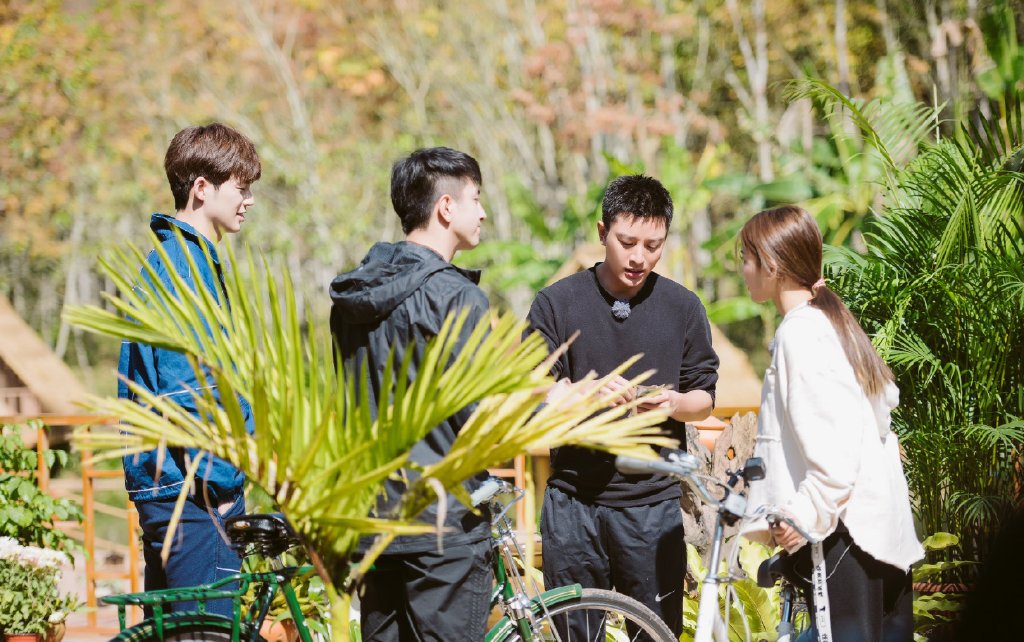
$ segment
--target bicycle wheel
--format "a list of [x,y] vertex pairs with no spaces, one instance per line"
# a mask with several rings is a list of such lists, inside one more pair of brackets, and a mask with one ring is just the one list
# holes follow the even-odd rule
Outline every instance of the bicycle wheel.
[[[153,619],[148,619],[119,633],[111,642],[231,642],[233,623],[225,618],[210,616],[183,615],[177,616],[172,615],[163,619],[162,633]],[[247,639],[247,632],[242,630],[240,636],[241,641]]]
[[[638,601],[624,595],[610,591],[595,589],[584,589],[580,598],[556,604],[547,608],[547,614],[537,608],[536,616],[542,619],[542,630],[532,639],[545,641],[558,640],[566,642],[677,642],[677,638],[656,614]],[[517,630],[504,638],[505,642],[523,641]]]

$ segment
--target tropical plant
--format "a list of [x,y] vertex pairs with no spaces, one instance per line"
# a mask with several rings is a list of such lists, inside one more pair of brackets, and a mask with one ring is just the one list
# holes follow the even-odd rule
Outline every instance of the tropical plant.
[[[727,546],[740,545],[739,564],[745,576],[727,585],[720,586],[720,604],[729,609],[727,613],[723,611],[727,623],[730,642],[745,642],[749,640],[776,640],[777,628],[781,620],[781,600],[779,587],[763,588],[756,583],[758,567],[775,552],[773,548],[742,538],[738,541]],[[685,596],[683,615],[683,633],[680,640],[692,641],[696,633],[697,614],[703,580],[709,569],[703,564],[700,554],[693,545],[687,543],[687,560],[688,572],[695,582],[697,588]],[[728,591],[730,595],[730,604],[724,602]],[[731,570],[724,567],[719,571],[725,573]]]
[[[962,591],[950,591],[947,585],[939,585],[935,591],[916,590],[912,608],[914,617],[915,640],[923,642],[933,633],[952,622],[963,607],[966,594]],[[921,564],[914,568],[912,573],[915,584],[938,579],[949,570],[977,564],[969,560],[954,560]],[[922,543],[926,551],[931,552],[956,548],[960,539],[951,533],[940,533],[931,534]]]
[[22,546],[13,538],[0,536],[0,634],[35,633],[44,634],[52,624],[63,622],[67,615],[78,607],[78,601],[74,594],[60,594],[58,587],[62,565],[68,561],[63,553],[33,546]]
[[[68,321],[93,331],[182,352],[190,357],[200,381],[211,383],[196,394],[197,415],[133,385],[139,403],[121,399],[93,398],[92,410],[122,419],[117,431],[79,433],[77,439],[100,457],[113,457],[170,446],[200,449],[229,461],[271,497],[302,537],[331,597],[335,635],[347,633],[348,593],[394,536],[434,530],[412,519],[448,490],[467,503],[463,479],[530,449],[572,444],[653,457],[646,444],[669,444],[654,426],[664,418],[659,412],[627,416],[634,403],[598,413],[608,403],[593,380],[573,384],[563,403],[542,405],[551,381],[548,350],[540,336],[521,337],[525,325],[508,315],[464,329],[465,312],[449,317],[435,338],[423,345],[416,379],[408,380],[410,349],[402,360],[390,360],[381,380],[383,389],[393,391],[388,404],[371,409],[365,387],[367,373],[339,372],[314,316],[301,325],[289,272],[278,272],[247,250],[242,268],[228,270],[223,283],[223,307],[205,287],[194,291],[172,270],[169,287],[161,283],[139,249],[130,246],[101,261],[101,268],[121,293],[108,299],[115,312],[83,306],[67,311]],[[409,465],[409,449],[443,419],[472,404],[477,406],[445,458],[419,470],[391,519],[368,518],[386,478]],[[375,545],[354,570],[350,565],[359,537],[379,532]],[[248,435],[237,398],[251,401],[255,432]],[[194,476],[204,457],[202,453],[189,463],[187,475]],[[237,264],[228,245],[226,263]],[[452,353],[459,340],[465,342],[459,354]]]
[[[808,81],[797,86],[796,94],[814,97],[830,107],[833,117],[849,118],[886,162],[885,203],[865,229],[866,254],[832,246],[826,253],[830,283],[860,319],[895,374],[902,398],[893,420],[906,454],[904,465],[922,531],[956,533],[966,560],[982,560],[1003,517],[1021,502],[1018,470],[1024,435],[1024,360],[1018,358],[1024,348],[1024,249],[1024,175],[1020,171],[1023,158],[1020,95],[1007,96],[1008,111],[957,129],[952,137],[940,137],[936,109],[890,102],[864,103],[850,99],[822,82]],[[952,574],[963,578],[964,569],[953,569]],[[921,137],[934,130],[936,139]]]
[[[21,425],[2,425],[0,429],[0,536],[12,537],[22,544],[38,546],[65,552],[69,559],[76,550],[81,550],[81,546],[65,533],[54,527],[54,520],[81,522],[83,515],[80,507],[69,499],[52,497],[39,487],[39,454],[35,448],[26,447],[21,436]],[[56,465],[66,465],[68,458],[67,451],[44,449],[43,454],[43,463],[48,469]],[[34,420],[26,426],[34,431],[42,424]]]

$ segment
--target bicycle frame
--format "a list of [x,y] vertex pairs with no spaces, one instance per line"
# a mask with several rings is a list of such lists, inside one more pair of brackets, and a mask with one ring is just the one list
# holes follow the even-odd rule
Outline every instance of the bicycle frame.
[[722,520],[718,518],[709,558],[708,572],[702,583],[701,597],[698,608],[698,617],[694,642],[711,642],[714,637],[723,642],[727,642],[728,638],[725,622],[718,608],[719,594],[719,585],[730,583],[732,578],[719,576],[719,563],[724,535],[724,528]]
[[[715,507],[717,511],[716,525],[708,562],[708,571],[702,583],[694,642],[728,642],[728,633],[726,623],[718,607],[720,586],[733,583],[736,579],[729,570],[722,574],[720,568],[725,525],[734,524],[745,516],[746,497],[735,491],[734,486],[741,477],[749,482],[763,477],[763,466],[759,459],[750,459],[744,468],[731,474],[728,482],[696,474],[698,467],[696,458],[686,453],[674,455],[671,461],[649,461],[620,456],[616,460],[616,465],[621,472],[645,474],[655,473],[667,475],[680,481],[684,481],[698,493],[708,505]],[[710,483],[722,489],[725,495],[720,499],[715,497],[704,483]]]
[[[567,601],[580,598],[584,591],[579,584],[555,588],[530,596],[530,590],[516,564],[516,558],[526,560],[507,515],[510,507],[526,493],[502,481],[498,489],[485,499],[474,502],[475,505],[487,500],[496,511],[491,523],[494,529],[492,554],[492,568],[495,579],[495,586],[492,590],[490,608],[501,607],[504,615],[485,636],[485,642],[491,642],[505,639],[515,628],[524,642],[531,641],[549,607]],[[517,495],[513,500],[503,505],[494,501],[493,497],[501,492],[513,492]]]
[[[150,607],[153,611],[152,619],[160,637],[163,638],[165,622],[172,617],[177,618],[188,615],[207,616],[206,601],[217,599],[231,599],[233,608],[232,627],[232,642],[242,642],[242,626],[246,625],[248,642],[256,642],[259,638],[259,624],[263,622],[277,593],[282,593],[302,642],[313,642],[296,595],[291,583],[296,576],[312,572],[314,567],[306,565],[299,567],[280,567],[267,572],[251,573],[236,573],[212,583],[199,586],[110,596],[103,598],[104,603],[117,605],[119,625],[122,631],[126,629],[126,611],[128,606]],[[184,601],[197,601],[197,610],[184,613],[164,613],[165,605]],[[253,584],[258,586],[256,598],[243,616],[241,600]],[[222,588],[236,583],[235,588]],[[271,564],[279,565],[276,559]]]
[[[737,558],[734,552],[729,557],[726,573],[720,571],[725,526],[756,517],[764,517],[771,522],[786,522],[811,544],[815,545],[818,541],[786,515],[772,507],[762,506],[753,515],[746,512],[747,503],[744,494],[734,489],[740,478],[748,482],[764,479],[764,466],[760,458],[750,458],[740,470],[730,473],[726,482],[696,472],[699,467],[696,458],[688,453],[676,454],[667,461],[649,461],[620,456],[616,460],[616,467],[624,473],[645,474],[656,473],[666,475],[685,482],[699,494],[707,504],[715,508],[717,513],[716,525],[709,557],[708,571],[702,583],[701,596],[698,608],[695,642],[728,642],[728,631],[725,619],[718,607],[719,597],[719,586],[731,584],[739,578],[731,574]],[[724,495],[719,500],[708,488],[708,484],[720,488]],[[779,627],[780,642],[793,632]],[[784,612],[783,623],[789,622],[790,612]],[[792,593],[786,603],[792,608]],[[727,591],[726,603],[728,606],[729,596]],[[738,546],[733,550],[738,553]]]

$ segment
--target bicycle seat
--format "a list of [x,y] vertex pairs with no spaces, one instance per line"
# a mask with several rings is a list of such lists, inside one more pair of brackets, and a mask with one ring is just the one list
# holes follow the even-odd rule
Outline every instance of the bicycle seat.
[[757,584],[763,588],[772,588],[783,576],[783,569],[787,554],[782,551],[763,561],[758,568],[757,577]]
[[266,557],[275,557],[288,549],[300,544],[301,540],[288,522],[279,514],[249,514],[228,518],[225,522],[225,527],[233,548],[243,555],[256,554]]

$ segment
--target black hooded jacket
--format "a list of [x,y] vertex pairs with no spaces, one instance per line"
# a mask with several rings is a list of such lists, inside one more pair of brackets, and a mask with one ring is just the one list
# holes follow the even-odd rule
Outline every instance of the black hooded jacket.
[[[415,350],[408,375],[414,379],[421,358],[424,344],[438,332],[448,314],[469,307],[469,312],[459,347],[488,309],[488,299],[478,286],[479,272],[457,268],[427,247],[404,241],[397,243],[376,243],[356,270],[339,275],[330,285],[332,302],[331,328],[347,376],[358,376],[365,363],[372,412],[376,412],[384,366],[394,345],[396,363],[401,363],[406,348]],[[467,407],[437,426],[412,448],[411,461],[421,465],[429,465],[441,459],[449,450],[472,410]],[[449,493],[447,504],[445,546],[479,542],[489,537],[490,529],[486,516],[474,515]],[[387,553],[411,553],[437,550],[437,537],[431,534],[399,537],[387,548]],[[393,479],[386,481],[386,497],[378,504],[378,513],[383,514],[395,503],[406,485],[401,481]],[[420,520],[434,524],[438,509],[435,503],[421,515]],[[471,480],[465,485],[471,493],[479,484],[479,480]],[[412,477],[416,472],[405,470]]]

